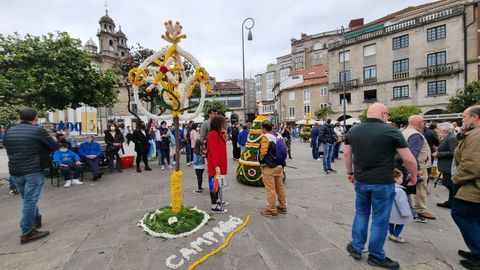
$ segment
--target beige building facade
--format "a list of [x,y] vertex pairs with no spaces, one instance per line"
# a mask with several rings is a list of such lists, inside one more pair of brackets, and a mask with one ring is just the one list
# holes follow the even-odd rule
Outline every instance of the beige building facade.
[[315,120],[315,112],[319,109],[326,106],[330,106],[328,91],[328,78],[327,71],[328,69],[326,65],[316,65],[292,73],[290,78],[280,84],[279,91],[276,95],[280,104],[278,112],[280,122],[294,123],[305,118],[305,117],[309,112]]
[[467,82],[476,81],[480,80],[480,22],[479,24],[480,15],[479,0],[468,2],[465,6],[465,27],[466,33],[467,55],[467,70],[466,74]]
[[[406,9],[385,17],[346,33],[345,38],[345,49],[340,41],[329,46],[329,62],[330,100],[337,119],[342,118],[343,100],[346,100],[347,116],[356,117],[373,102],[382,102],[388,106],[407,105],[413,105],[421,107],[424,114],[434,114],[442,112],[445,108],[451,96],[463,88],[466,80],[465,75],[466,64],[465,59],[464,26],[463,16],[465,8],[463,1],[446,0]],[[344,80],[347,90],[344,98],[343,94],[342,85]]]

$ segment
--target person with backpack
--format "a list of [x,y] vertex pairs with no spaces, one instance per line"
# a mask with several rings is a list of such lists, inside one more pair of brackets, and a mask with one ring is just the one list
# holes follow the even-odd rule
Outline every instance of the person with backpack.
[[[262,135],[260,150],[260,163],[262,167],[262,177],[267,194],[268,204],[268,208],[260,212],[261,215],[267,217],[275,217],[278,213],[287,214],[286,195],[284,183],[284,176],[283,167],[286,166],[287,150],[286,144],[280,134],[274,134],[272,131],[273,127],[270,121],[267,120],[262,122]],[[278,196],[279,206],[275,205]]]

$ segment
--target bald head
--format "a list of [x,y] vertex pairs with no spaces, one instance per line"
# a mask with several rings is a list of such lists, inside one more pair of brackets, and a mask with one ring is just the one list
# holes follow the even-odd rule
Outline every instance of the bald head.
[[381,121],[386,122],[388,119],[388,109],[384,104],[380,103],[374,103],[368,107],[367,114],[367,118],[373,118],[383,120]]
[[409,126],[418,130],[419,131],[423,131],[424,123],[425,123],[424,119],[422,115],[413,115],[408,118]]

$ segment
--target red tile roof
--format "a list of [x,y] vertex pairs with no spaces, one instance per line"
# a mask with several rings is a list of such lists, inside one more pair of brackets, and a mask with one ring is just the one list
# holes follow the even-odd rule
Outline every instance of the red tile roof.
[[305,87],[315,85],[328,84],[328,76],[326,72],[328,71],[328,65],[317,65],[315,66],[311,66],[304,69],[295,71],[290,74],[292,76],[298,75],[302,75],[303,79],[303,83],[298,84],[291,86],[285,89],[292,89]]

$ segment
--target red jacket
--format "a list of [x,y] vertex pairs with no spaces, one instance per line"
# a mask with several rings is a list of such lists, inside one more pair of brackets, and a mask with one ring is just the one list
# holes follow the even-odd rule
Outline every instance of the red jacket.
[[209,176],[215,176],[216,172],[215,171],[215,167],[219,167],[222,175],[227,175],[227,146],[223,134],[216,131],[212,131],[208,134],[207,143],[207,151],[208,173]]

